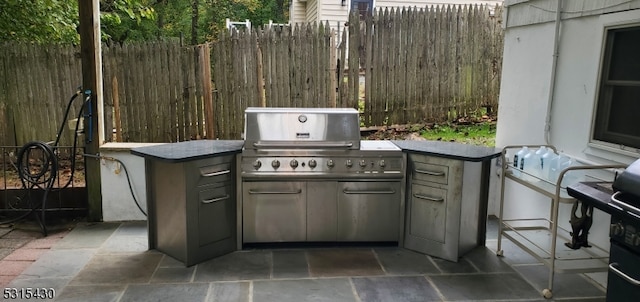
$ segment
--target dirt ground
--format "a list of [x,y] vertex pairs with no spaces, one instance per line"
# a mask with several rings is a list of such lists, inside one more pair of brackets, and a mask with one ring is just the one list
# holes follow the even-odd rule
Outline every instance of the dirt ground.
[[[24,187],[19,177],[14,166],[6,162],[7,170],[0,171],[0,190],[7,189],[16,189]],[[70,180],[72,176],[72,170],[70,164],[65,164],[61,162],[57,177],[53,187],[56,188],[64,187]],[[68,185],[75,187],[85,187],[84,167],[82,163],[76,163],[76,169],[73,173],[73,183]],[[2,166],[1,162],[0,166]]]

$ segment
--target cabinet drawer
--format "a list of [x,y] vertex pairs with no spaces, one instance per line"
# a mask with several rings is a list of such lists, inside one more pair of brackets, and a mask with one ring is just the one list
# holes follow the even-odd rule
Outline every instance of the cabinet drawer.
[[203,246],[209,244],[231,237],[234,222],[235,210],[235,205],[233,195],[233,190],[231,186],[226,186],[213,189],[205,190],[199,192],[198,214],[198,228],[199,246]]
[[221,162],[213,163],[209,161],[203,161],[198,164],[196,168],[197,174],[197,180],[196,182],[197,186],[201,186],[208,185],[213,183],[220,182],[231,181],[233,176],[232,170],[233,166],[232,162]]
[[441,165],[421,162],[413,162],[412,169],[413,180],[417,180],[431,182],[447,185],[448,181],[449,167],[445,165]]

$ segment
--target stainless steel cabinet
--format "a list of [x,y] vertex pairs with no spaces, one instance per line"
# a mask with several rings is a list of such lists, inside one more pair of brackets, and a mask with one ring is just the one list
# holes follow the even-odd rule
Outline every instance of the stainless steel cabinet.
[[459,160],[416,154],[409,154],[408,188],[405,225],[405,236],[404,247],[413,250],[448,260],[457,262],[459,257],[474,247],[478,245],[478,224],[480,220],[481,164]]
[[235,177],[235,155],[227,155],[191,161],[173,162],[147,159],[149,214],[149,248],[155,248],[183,262],[188,266],[234,251],[236,246],[236,193],[234,181]]
[[302,182],[245,182],[242,190],[243,194],[243,239],[245,243],[268,242],[293,242],[306,240],[306,183]]
[[294,182],[274,181],[246,181],[242,183],[242,243],[281,242],[393,241],[400,241],[402,224],[402,180],[384,181],[310,181]]
[[401,181],[369,182],[340,182],[338,186],[337,235],[338,241],[398,241],[400,236],[400,228],[401,204],[400,195]]

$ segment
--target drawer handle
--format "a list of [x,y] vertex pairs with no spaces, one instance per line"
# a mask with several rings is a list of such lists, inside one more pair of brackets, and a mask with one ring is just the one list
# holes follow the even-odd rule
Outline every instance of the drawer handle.
[[220,171],[208,173],[202,173],[200,174],[204,177],[210,177],[223,175],[227,174],[231,172],[230,170],[222,170],[224,171]]
[[342,191],[346,194],[394,194],[395,192],[395,190],[350,190],[346,189]]
[[266,191],[258,190],[249,190],[249,194],[299,194],[303,191],[300,189],[293,191]]
[[217,202],[231,198],[230,197],[227,193],[227,195],[220,197],[209,199],[202,200],[202,202],[203,204],[207,204]]
[[437,171],[432,171],[416,169],[415,171],[418,173],[423,174],[425,174],[433,176],[444,176],[445,174],[445,172]]
[[626,281],[636,286],[640,286],[640,281],[637,280],[619,270],[616,266],[618,266],[618,263],[613,263],[609,264],[609,269],[614,273],[625,280]]
[[444,202],[444,198],[436,198],[420,194],[413,194],[414,197],[421,199],[437,202]]

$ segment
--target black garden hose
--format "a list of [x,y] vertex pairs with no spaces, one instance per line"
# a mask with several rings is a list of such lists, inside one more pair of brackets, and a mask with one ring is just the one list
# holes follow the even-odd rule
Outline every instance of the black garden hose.
[[[0,224],[12,223],[21,220],[39,208],[41,209],[40,216],[36,215],[36,219],[40,225],[43,235],[47,237],[47,232],[45,216],[46,202],[48,195],[52,190],[58,175],[58,158],[55,150],[58,146],[73,102],[82,92],[79,88],[70,99],[67,105],[61,125],[57,133],[56,139],[52,146],[46,143],[37,141],[30,142],[24,145],[18,152],[17,165],[17,171],[23,187],[27,191],[29,206],[30,210],[19,217],[13,218],[7,221],[1,221]],[[71,174],[68,182],[56,190],[61,190],[69,186],[73,181],[75,170],[75,152],[77,144],[79,124],[86,104],[90,101],[91,95],[89,94],[85,99],[79,111],[75,127],[75,134],[72,148],[71,167]],[[35,188],[42,189],[44,192],[41,202],[38,204],[33,203],[31,198],[31,190]]]
[[[47,236],[47,232],[45,218],[45,212],[47,196],[56,180],[58,172],[58,164],[57,157],[52,147],[45,143],[39,142],[29,142],[22,147],[18,154],[18,174],[24,188],[30,190],[36,187],[44,189],[43,197],[40,205],[31,204],[31,210],[27,214],[35,211],[36,207],[41,207],[41,215],[36,217],[42,230],[44,236]],[[29,203],[31,203],[31,198],[29,198]]]

